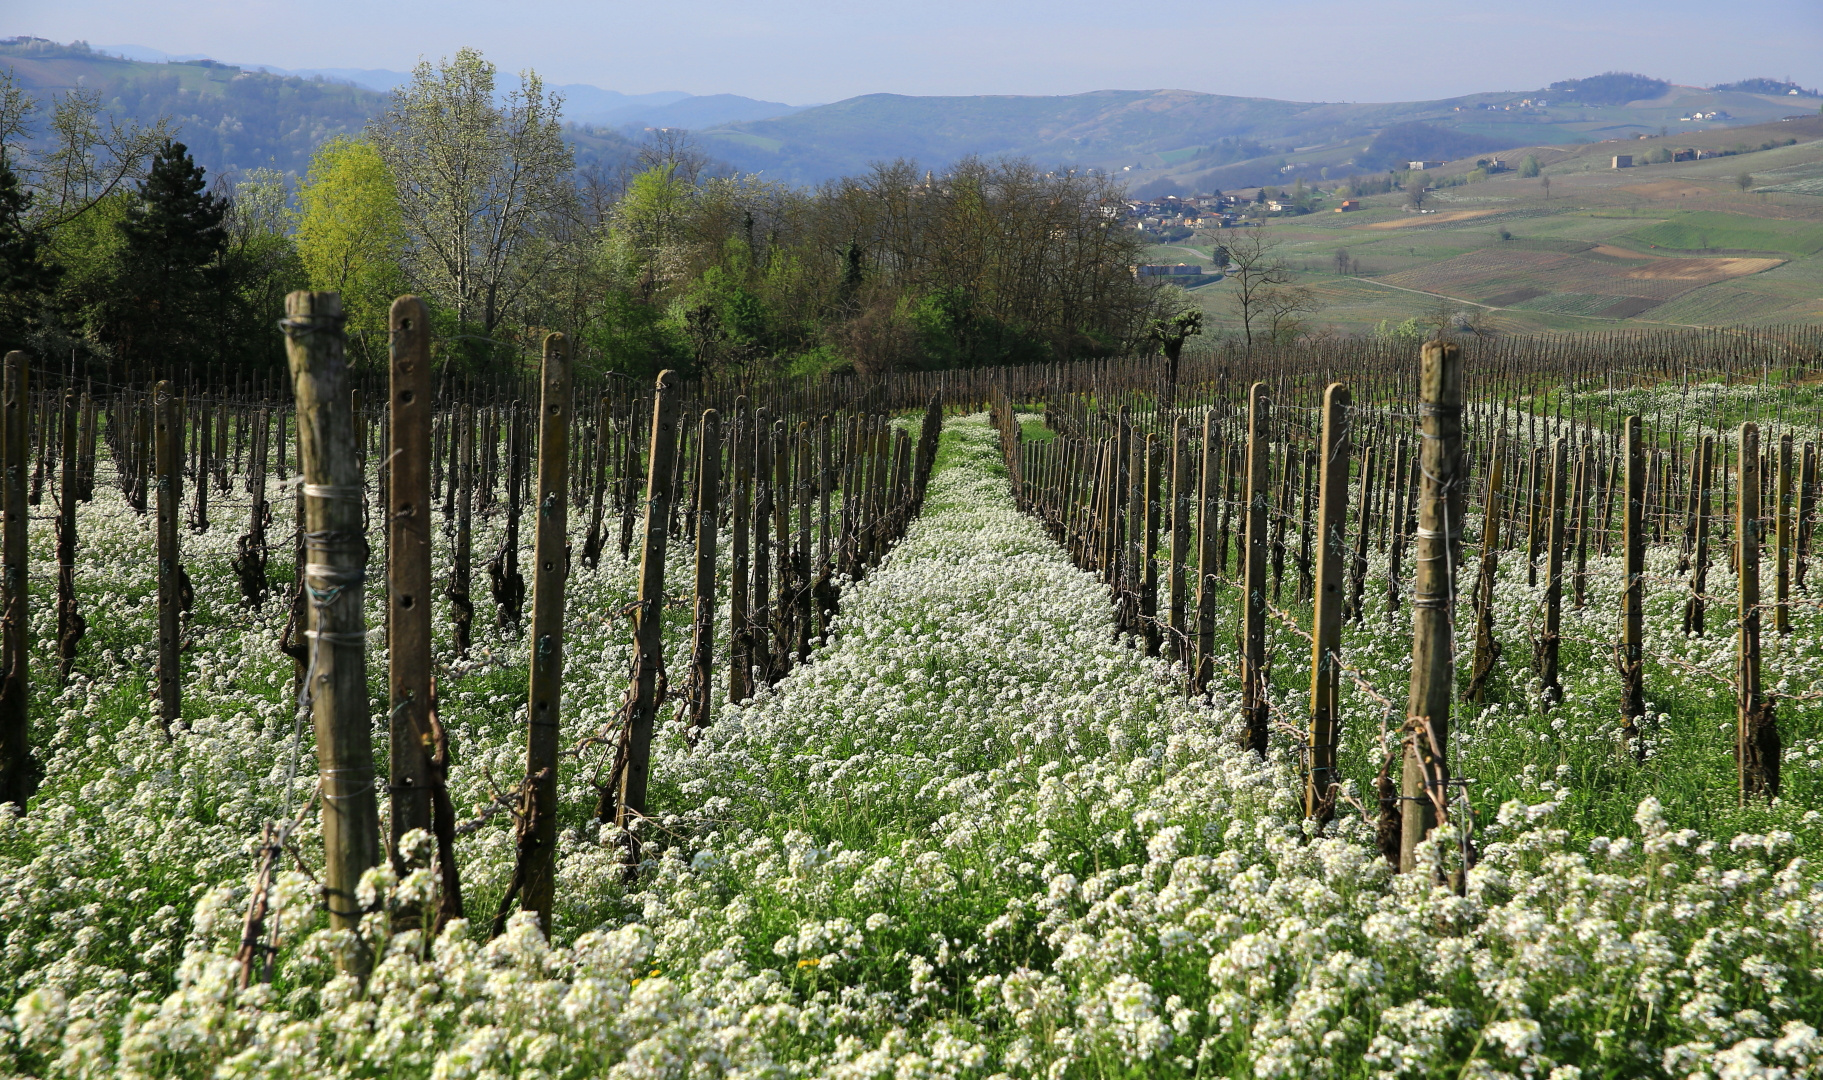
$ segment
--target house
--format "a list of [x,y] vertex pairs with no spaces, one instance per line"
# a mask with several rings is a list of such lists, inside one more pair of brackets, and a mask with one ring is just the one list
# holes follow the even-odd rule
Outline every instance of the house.
[[1674,162],[1690,161],[1697,160],[1699,152],[1693,148],[1681,148],[1673,151],[1672,158]]
[[1360,202],[1356,199],[1345,199],[1335,208],[1335,212],[1341,213],[1360,209]]
[[1410,161],[1407,168],[1413,171],[1426,171],[1431,169],[1440,167],[1448,163],[1442,161]]
[[1629,154],[1613,155],[1612,169],[1620,169],[1631,168],[1633,165],[1633,156]]

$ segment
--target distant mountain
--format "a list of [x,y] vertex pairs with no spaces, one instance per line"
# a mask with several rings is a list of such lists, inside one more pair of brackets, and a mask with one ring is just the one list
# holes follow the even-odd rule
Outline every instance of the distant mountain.
[[[877,93],[798,111],[789,116],[724,124],[698,132],[707,150],[739,167],[790,182],[810,183],[863,171],[873,162],[903,157],[937,168],[970,154],[1025,156],[1047,167],[1095,168],[1125,175],[1138,188],[1206,190],[1374,171],[1396,164],[1407,148],[1373,144],[1377,135],[1400,124],[1423,123],[1430,148],[1455,156],[1529,145],[1585,143],[1630,135],[1772,121],[1790,112],[1788,98],[1678,86],[1634,75],[1576,81],[1580,90],[1618,95],[1659,89],[1656,98],[1611,105],[1553,101],[1547,91],[1484,93],[1433,101],[1364,104],[1299,102],[1178,90],[1102,91],[1066,96],[914,97]],[[1678,117],[1720,110],[1725,119],[1679,123]]]

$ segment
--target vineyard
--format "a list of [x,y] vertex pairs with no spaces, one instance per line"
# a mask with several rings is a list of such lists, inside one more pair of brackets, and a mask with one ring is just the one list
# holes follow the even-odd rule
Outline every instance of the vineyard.
[[391,306],[388,368],[351,370],[335,294],[293,293],[282,325],[290,371],[268,380],[149,370],[103,386],[11,352],[0,397],[0,913],[0,1074],[41,1077],[1640,1077],[1823,1077],[1823,601],[1817,597],[1823,335],[1816,327],[1395,343],[1373,340],[1014,367],[753,382],[598,378],[577,370],[561,334],[514,375],[457,377],[412,297]]

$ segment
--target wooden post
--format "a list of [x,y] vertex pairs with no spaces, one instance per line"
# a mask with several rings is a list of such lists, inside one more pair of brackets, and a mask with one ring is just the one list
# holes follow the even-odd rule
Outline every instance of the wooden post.
[[431,520],[433,509],[429,468],[431,407],[430,328],[427,308],[416,296],[395,299],[390,309],[390,419],[387,497],[387,637],[389,672],[389,783],[391,807],[389,849],[401,877],[406,869],[399,847],[401,838],[412,829],[432,829],[429,740],[432,669]]
[[1268,565],[1269,489],[1268,480],[1268,427],[1271,415],[1265,382],[1255,382],[1249,391],[1249,434],[1245,502],[1247,516],[1246,523],[1243,574],[1244,619],[1242,665],[1242,710],[1246,725],[1246,747],[1265,757],[1268,745],[1269,721],[1266,663],[1266,577]]
[[1694,513],[1694,534],[1690,594],[1684,604],[1683,633],[1701,636],[1704,632],[1710,525],[1712,509],[1712,493],[1711,486],[1715,440],[1713,435],[1704,435],[1694,457],[1693,483]]
[[573,403],[568,343],[563,334],[553,332],[545,337],[541,375],[532,595],[531,653],[529,662],[527,767],[517,839],[522,910],[535,913],[546,936],[552,935],[558,827],[558,783],[561,693],[564,657],[563,624],[568,563],[567,538],[569,435]]
[[1198,476],[1197,593],[1197,625],[1194,673],[1191,680],[1192,691],[1200,694],[1206,691],[1214,671],[1215,596],[1219,583],[1216,571],[1217,515],[1220,491],[1217,486],[1214,409],[1205,410],[1200,451],[1202,463]]
[[1501,654],[1501,645],[1494,635],[1494,598],[1498,569],[1502,520],[1505,453],[1502,435],[1497,429],[1490,455],[1484,493],[1484,512],[1479,570],[1473,600],[1476,623],[1476,640],[1472,672],[1466,698],[1478,705],[1483,701],[1486,687]]
[[456,532],[450,581],[445,594],[451,605],[452,637],[457,657],[466,658],[471,644],[474,609],[471,593],[473,551],[472,542],[472,519],[475,497],[476,449],[476,415],[473,405],[465,402],[452,420],[457,456]]
[[[1186,444],[1188,433],[1184,419],[1180,416],[1174,419],[1171,446],[1170,505],[1170,558],[1168,584],[1168,625],[1170,640],[1169,658],[1188,667],[1192,658],[1186,635],[1186,566],[1189,535],[1189,512],[1191,483],[1189,450]],[[1053,450],[1062,446],[1054,440]]]
[[1794,585],[1801,592],[1806,592],[1806,574],[1812,533],[1817,481],[1817,449],[1815,443],[1807,441],[1803,443],[1797,496]]
[[[614,816],[615,824],[626,832],[625,870],[630,881],[638,875],[640,843],[636,831],[638,821],[646,816],[651,742],[654,731],[658,681],[663,665],[664,578],[672,476],[680,404],[676,373],[666,369],[657,376],[653,405],[639,597],[634,618],[634,667],[627,718],[621,739],[619,789]],[[769,442],[771,431],[763,427],[757,433],[763,442]],[[755,523],[763,530],[766,521],[762,517]]]
[[[730,526],[731,562],[730,628],[728,702],[736,705],[752,696],[752,645],[749,624],[750,523],[753,477],[753,445],[747,397],[736,398],[734,422],[730,440],[730,459],[734,477]],[[844,491],[844,519],[848,515],[851,492]]]
[[168,734],[175,723],[181,722],[181,615],[184,610],[179,545],[179,520],[182,509],[182,413],[168,381],[158,383],[154,392],[154,451],[156,479],[156,568],[158,603],[158,656],[157,679],[160,722]]
[[1553,442],[1549,479],[1546,533],[1546,579],[1543,633],[1538,643],[1536,665],[1543,687],[1545,706],[1549,708],[1561,702],[1563,694],[1559,673],[1567,479],[1568,467],[1568,440],[1559,435]]
[[1343,586],[1347,551],[1345,535],[1351,448],[1349,428],[1350,391],[1341,383],[1331,383],[1325,392],[1318,461],[1319,491],[1316,519],[1317,545],[1313,599],[1311,720],[1308,770],[1304,802],[1306,815],[1326,822],[1333,814],[1336,779],[1340,685],[1339,658],[1344,597]]
[[1639,733],[1638,722],[1645,712],[1643,689],[1643,665],[1644,535],[1643,530],[1645,469],[1640,416],[1631,414],[1624,421],[1625,471],[1625,506],[1623,524],[1623,546],[1626,576],[1622,596],[1621,624],[1618,664],[1622,680],[1622,749],[1632,749],[1643,761],[1643,748],[1637,745]]
[[1403,760],[1400,872],[1416,870],[1416,849],[1438,822],[1440,808],[1447,806],[1449,774],[1447,748],[1454,683],[1453,668],[1454,561],[1462,526],[1456,506],[1461,458],[1462,367],[1459,345],[1434,341],[1423,344],[1419,380],[1422,442],[1419,455],[1423,477],[1420,488],[1413,603],[1413,662],[1407,705],[1408,734]]
[[1405,536],[1407,484],[1406,479],[1411,473],[1407,440],[1401,438],[1398,443],[1394,468],[1391,477],[1393,503],[1388,523],[1390,533],[1386,590],[1386,614],[1389,624],[1398,610],[1401,600],[1402,560]]
[[699,730],[709,724],[713,696],[712,675],[716,598],[716,555],[722,444],[718,412],[710,408],[702,414],[697,442],[698,450],[695,573],[695,597],[690,685],[692,697],[687,704],[692,728]]
[[1368,559],[1368,543],[1373,524],[1370,502],[1375,489],[1374,484],[1377,461],[1376,447],[1370,444],[1362,449],[1358,496],[1356,501],[1357,527],[1351,562],[1346,608],[1346,620],[1358,625],[1364,614],[1364,590]]
[[1739,590],[1737,646],[1737,757],[1740,799],[1743,806],[1753,797],[1777,798],[1780,788],[1780,739],[1775,721],[1773,700],[1764,697],[1761,679],[1761,599],[1759,574],[1762,542],[1766,529],[1761,514],[1761,466],[1758,426],[1750,422],[1741,425],[1739,440],[1740,462],[1738,512],[1736,535]]
[[21,351],[10,351],[4,358],[4,384],[0,391],[0,510],[0,597],[4,603],[0,635],[0,802],[14,803],[23,812],[42,777],[41,767],[31,750],[29,731],[29,663],[31,634],[28,605],[28,500],[26,464],[29,453],[29,355]]
[[1162,641],[1158,618],[1158,578],[1157,555],[1160,526],[1162,448],[1156,435],[1147,434],[1141,445],[1144,454],[1143,487],[1141,494],[1144,531],[1136,584],[1139,592],[1139,622],[1146,655],[1159,656]]
[[1790,604],[1790,590],[1794,540],[1793,518],[1794,514],[1793,495],[1794,448],[1793,437],[1785,432],[1779,440],[1776,486],[1777,510],[1775,538],[1776,551],[1775,616],[1775,632],[1782,636],[1791,633]]
[[[325,850],[324,889],[332,930],[354,932],[363,914],[356,894],[362,875],[382,860],[365,667],[366,628],[363,615],[366,545],[362,535],[364,493],[347,379],[340,297],[336,293],[298,291],[287,296],[284,330],[296,398],[306,557],[301,576],[308,598],[308,664],[299,706],[313,717],[317,748]],[[364,978],[372,960],[359,946],[339,958],[344,969]]]
[[80,467],[78,463],[78,398],[74,389],[66,389],[62,408],[60,490],[58,498],[57,551],[58,573],[58,634],[60,683],[67,681],[75,660],[79,644],[86,631],[86,621],[79,610],[75,594],[75,560],[77,545],[77,524],[76,509],[80,488]]

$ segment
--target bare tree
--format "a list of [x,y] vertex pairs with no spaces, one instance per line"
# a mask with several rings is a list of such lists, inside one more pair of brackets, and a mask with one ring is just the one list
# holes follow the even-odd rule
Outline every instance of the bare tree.
[[1240,230],[1226,245],[1229,257],[1228,277],[1235,283],[1229,297],[1242,323],[1246,354],[1251,358],[1257,331],[1271,328],[1274,321],[1271,311],[1274,291],[1291,285],[1291,271],[1282,258],[1280,241],[1269,236],[1265,226]]
[[43,114],[37,99],[19,83],[12,69],[0,70],[0,163],[11,169],[34,196],[32,220],[27,225],[36,235],[48,234],[82,214],[125,185],[143,177],[150,157],[170,136],[168,119],[161,117],[147,124],[102,118],[103,97],[99,90],[87,88],[72,89],[51,101],[47,140],[40,146],[34,136]]
[[454,309],[458,319],[490,335],[536,286],[544,269],[559,255],[554,244],[541,242],[553,221],[575,213],[574,158],[560,127],[561,95],[547,94],[535,72],[522,72],[520,86],[495,103],[495,66],[465,47],[451,61],[418,64],[410,84],[395,91],[391,107],[373,126],[372,137],[393,172],[410,241],[408,269],[426,291]]
[[1421,209],[1427,197],[1426,176],[1421,172],[1415,172],[1409,176],[1405,186],[1405,192],[1407,203],[1414,209]]

